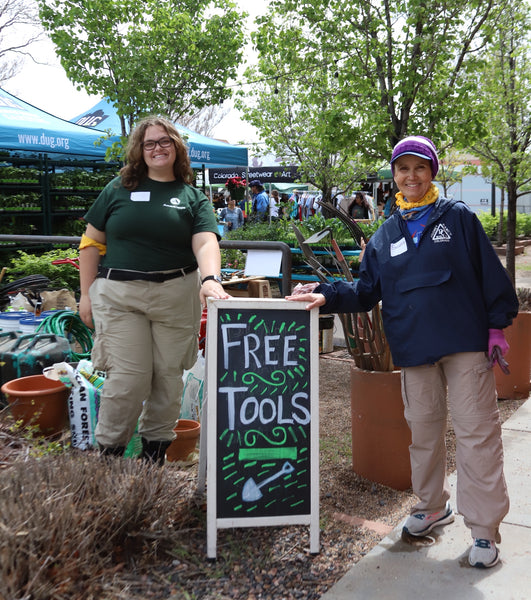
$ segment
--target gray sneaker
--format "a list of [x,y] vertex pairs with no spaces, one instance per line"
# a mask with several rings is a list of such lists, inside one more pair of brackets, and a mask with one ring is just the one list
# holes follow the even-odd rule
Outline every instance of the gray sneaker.
[[415,536],[421,537],[427,535],[433,528],[453,522],[455,517],[448,501],[444,509],[440,511],[432,513],[419,513],[409,516],[403,527],[403,532]]
[[499,562],[499,553],[494,540],[489,540],[476,538],[469,554],[469,563],[472,567],[481,568],[491,568]]

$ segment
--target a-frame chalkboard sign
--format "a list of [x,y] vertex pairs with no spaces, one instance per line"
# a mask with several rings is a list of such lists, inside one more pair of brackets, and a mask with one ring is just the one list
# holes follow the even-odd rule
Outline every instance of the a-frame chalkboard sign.
[[217,530],[223,528],[292,525],[310,525],[310,552],[319,553],[318,315],[316,310],[306,311],[303,303],[276,299],[235,298],[227,300],[208,299],[206,375],[207,397],[207,552],[209,559],[216,556]]

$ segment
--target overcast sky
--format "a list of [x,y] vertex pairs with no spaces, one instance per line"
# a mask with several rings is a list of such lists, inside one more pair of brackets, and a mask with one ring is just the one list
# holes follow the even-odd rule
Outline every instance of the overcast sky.
[[[37,64],[28,59],[19,75],[4,83],[2,87],[8,92],[31,104],[56,116],[69,120],[92,107],[102,98],[98,96],[91,96],[82,91],[77,91],[74,86],[67,78],[55,54],[53,44],[48,39],[39,44],[38,51],[39,60],[48,62],[48,66]],[[258,140],[253,128],[241,121],[236,111],[232,110],[216,128],[214,133],[215,137],[234,143],[244,140],[247,144]],[[264,0],[236,0],[237,5],[250,14],[248,28],[256,16],[265,12],[268,2]]]

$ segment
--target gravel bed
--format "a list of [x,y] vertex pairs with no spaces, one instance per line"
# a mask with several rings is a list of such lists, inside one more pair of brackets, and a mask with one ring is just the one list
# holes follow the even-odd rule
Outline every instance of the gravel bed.
[[[309,551],[309,528],[305,526],[249,528],[218,530],[216,561],[206,559],[206,508],[203,499],[194,496],[196,465],[185,471],[174,464],[167,465],[169,475],[177,477],[187,476],[190,481],[190,518],[177,546],[168,550],[166,563],[151,566],[145,575],[115,597],[220,600],[269,600],[318,599],[408,515],[415,498],[410,490],[397,491],[361,478],[351,468],[350,361],[341,350],[320,358],[320,553],[312,556]],[[503,420],[507,419],[524,401],[502,401],[499,405]],[[455,448],[453,431],[450,426],[447,437],[449,473],[455,469],[454,453]]]

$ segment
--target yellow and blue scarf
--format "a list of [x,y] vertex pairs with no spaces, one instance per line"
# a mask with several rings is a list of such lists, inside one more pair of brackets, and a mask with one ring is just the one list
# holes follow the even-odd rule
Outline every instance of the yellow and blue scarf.
[[408,202],[401,191],[396,194],[396,203],[399,209],[401,216],[406,220],[417,219],[427,212],[428,208],[435,203],[439,196],[439,191],[436,185],[432,183],[428,191],[422,199],[417,202]]
[[418,246],[421,237],[427,222],[430,213],[439,195],[439,189],[432,183],[428,191],[422,199],[417,202],[408,202],[401,192],[396,193],[397,205],[401,216],[407,223],[408,230],[416,246]]

